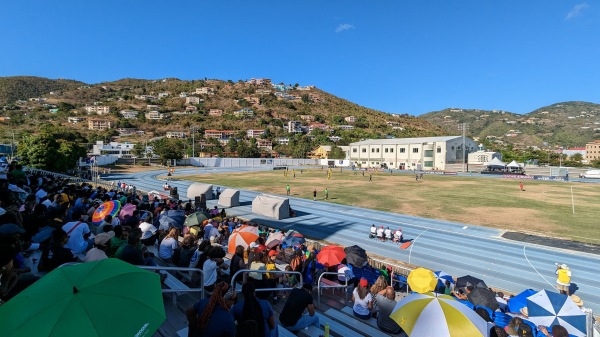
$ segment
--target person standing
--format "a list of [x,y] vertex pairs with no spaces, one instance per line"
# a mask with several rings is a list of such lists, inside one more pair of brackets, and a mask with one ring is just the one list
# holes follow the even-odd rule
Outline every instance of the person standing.
[[557,264],[557,269],[555,273],[557,276],[557,288],[561,294],[565,294],[570,297],[570,282],[572,274],[567,264]]
[[[312,294],[312,284],[304,283],[302,289],[296,288],[292,290],[280,314],[279,319],[282,325],[288,330],[292,332],[297,332],[311,325],[319,326],[319,318],[316,314],[314,304],[314,300]],[[303,315],[304,309],[308,310],[308,314]]]
[[521,191],[524,191],[524,186],[522,182],[519,182],[519,187]]
[[327,188],[326,187],[324,191],[325,195],[325,200],[328,200],[328,193],[329,193]]
[[286,190],[287,196],[290,196],[290,187],[288,183],[286,186]]
[[314,189],[313,194],[313,201],[316,201],[317,195],[317,191],[318,190]]
[[372,182],[372,174],[370,174],[369,177],[369,182]]

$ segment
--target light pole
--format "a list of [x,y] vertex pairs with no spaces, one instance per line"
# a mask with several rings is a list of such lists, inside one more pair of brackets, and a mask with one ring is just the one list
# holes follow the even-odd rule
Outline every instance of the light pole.
[[459,130],[462,130],[462,171],[464,174],[465,170],[465,162],[466,164],[465,156],[466,152],[465,145],[465,135],[467,127],[467,123],[461,123],[459,126]]
[[190,127],[190,132],[192,135],[192,158],[196,157],[195,156],[195,137],[196,127]]

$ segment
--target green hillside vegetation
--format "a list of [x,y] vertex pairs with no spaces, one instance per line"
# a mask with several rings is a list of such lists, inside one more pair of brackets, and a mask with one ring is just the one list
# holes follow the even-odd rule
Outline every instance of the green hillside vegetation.
[[519,147],[525,147],[532,146],[541,148],[550,146],[579,147],[584,147],[586,143],[596,139],[600,139],[600,104],[584,102],[563,102],[540,108],[529,113],[522,115],[496,110],[473,110],[453,108],[427,113],[421,117],[443,128],[448,132],[456,132],[460,123],[468,123],[467,135],[477,137],[501,144],[508,144]]
[[[66,126],[84,135],[90,143],[96,140],[114,140],[135,142],[164,136],[169,131],[187,132],[188,136],[192,126],[196,129],[195,140],[202,140],[205,129],[234,130],[236,139],[244,139],[248,129],[268,130],[263,138],[289,137],[294,138],[291,146],[275,146],[282,154],[292,154],[295,144],[303,143],[305,148],[300,153],[308,152],[320,144],[335,144],[327,137],[336,136],[341,138],[337,144],[344,145],[354,141],[369,138],[431,136],[445,134],[441,128],[422,119],[407,115],[393,115],[360,106],[315,88],[302,88],[295,84],[279,92],[268,84],[256,85],[251,83],[207,79],[187,81],[172,78],[160,80],[126,79],[90,85],[72,81],[40,79],[32,78],[24,85],[30,87],[27,91],[23,90],[4,97],[6,105],[0,115],[10,118],[0,128],[6,140],[7,133],[16,132],[17,137],[36,132],[41,125],[51,124]],[[289,120],[300,121],[304,127],[312,123],[323,123],[333,131],[313,130],[308,141],[300,141],[300,136],[293,137],[285,129]],[[86,121],[75,124],[67,123],[69,116],[112,120],[112,129],[104,131],[90,131]],[[100,116],[88,113],[82,108],[94,105],[110,107],[110,113]],[[117,128],[130,128],[144,131],[143,135],[118,137]],[[3,78],[3,90],[9,93],[22,78]],[[143,114],[154,110],[169,116],[164,120],[147,120]],[[136,119],[126,119],[119,113],[124,110],[133,110],[139,112]],[[180,92],[201,99],[200,104],[188,104]],[[25,100],[31,96],[44,97],[44,102],[17,102],[16,98]],[[214,89],[214,94],[196,94],[196,88],[208,87]],[[235,114],[243,108],[252,110],[254,114],[247,116]],[[214,148],[219,152],[230,150],[213,141]],[[210,109],[222,110],[222,116],[209,116]],[[354,130],[340,130],[339,125],[352,125]],[[194,108],[198,111],[190,114],[182,114],[187,109]],[[289,95],[294,99],[283,99],[275,93]],[[345,117],[355,116],[355,122],[346,122]],[[166,97],[158,98],[159,93],[169,93]],[[50,95],[49,90],[63,89]]]
[[60,95],[60,91],[73,89],[86,84],[82,82],[61,79],[55,80],[44,78],[29,76],[19,76],[17,77],[0,77],[0,106],[11,104],[18,100],[26,100],[29,98],[38,97],[44,95],[48,95],[51,91]]

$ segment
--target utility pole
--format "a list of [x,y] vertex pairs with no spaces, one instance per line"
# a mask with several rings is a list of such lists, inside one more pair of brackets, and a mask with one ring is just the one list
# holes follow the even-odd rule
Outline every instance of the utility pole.
[[463,166],[462,170],[464,174],[465,170],[466,159],[465,156],[466,152],[465,143],[465,136],[467,127],[467,123],[461,123],[459,126],[459,130],[462,130],[462,162]]
[[11,151],[11,160],[15,159],[14,158],[14,150],[15,144],[14,146],[15,140],[15,134],[16,133],[12,132],[12,136]]
[[196,157],[195,156],[195,134],[196,128],[194,127],[190,127],[190,131],[192,135],[192,158]]

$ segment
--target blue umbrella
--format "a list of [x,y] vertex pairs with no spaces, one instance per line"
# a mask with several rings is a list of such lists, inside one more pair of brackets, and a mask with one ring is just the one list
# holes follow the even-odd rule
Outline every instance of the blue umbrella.
[[160,227],[169,227],[167,228],[173,227],[177,228],[182,229],[186,218],[185,214],[183,210],[169,210],[164,213],[160,215],[159,219]]
[[543,290],[528,297],[527,300],[528,316],[530,321],[537,325],[542,325],[547,327],[551,327],[555,325],[561,325],[572,335],[579,337],[586,337],[586,315],[575,303],[571,298],[566,295]]
[[434,274],[438,280],[437,288],[443,287],[445,286],[445,282],[448,281],[453,284],[454,284],[454,280],[453,280],[452,276],[442,271],[435,271]]
[[507,310],[508,312],[519,313],[521,308],[526,307],[527,305],[527,298],[538,292],[531,289],[526,289],[517,295],[511,298],[510,299],[507,304]]
[[304,237],[294,236],[290,236],[292,237],[287,237],[283,242],[285,245],[290,246],[294,246],[301,245],[305,243],[305,241]]

